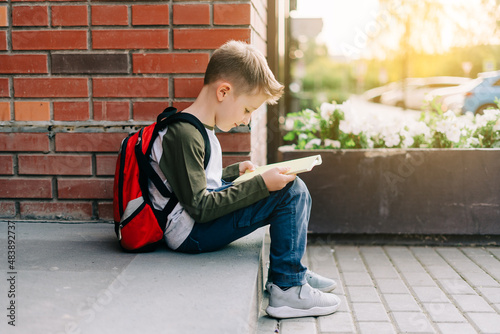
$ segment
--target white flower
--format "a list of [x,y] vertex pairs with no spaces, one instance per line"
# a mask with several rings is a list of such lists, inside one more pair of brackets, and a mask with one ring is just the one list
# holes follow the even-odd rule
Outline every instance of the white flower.
[[500,117],[495,124],[493,128],[494,131],[500,131]]
[[323,120],[329,120],[333,114],[336,109],[337,109],[337,105],[335,104],[326,103],[322,103],[320,107],[320,114]]
[[396,133],[394,133],[384,138],[386,146],[390,148],[391,147],[397,146],[400,142],[400,136]]
[[479,145],[479,140],[477,138],[473,137],[469,137],[466,141],[464,146],[467,148],[470,148]]
[[337,148],[341,148],[341,144],[340,141],[335,140],[325,139],[324,142],[325,142],[325,146],[328,147],[330,146],[335,149]]
[[404,147],[410,147],[413,145],[414,141],[413,137],[409,134],[409,132],[405,130],[401,130],[400,135],[404,138],[402,143]]
[[452,142],[457,143],[460,141],[460,129],[457,127],[452,127],[445,133],[446,137]]
[[320,146],[318,145],[321,145],[321,140],[317,138],[311,140],[305,145],[305,149],[311,149],[315,146],[314,145]]

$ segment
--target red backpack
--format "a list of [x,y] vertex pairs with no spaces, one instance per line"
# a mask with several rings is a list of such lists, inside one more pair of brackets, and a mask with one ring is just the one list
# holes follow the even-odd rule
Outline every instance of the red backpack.
[[[130,135],[123,140],[117,159],[114,182],[114,199],[113,203],[115,230],[119,243],[124,250],[137,252],[154,250],[157,243],[162,240],[168,216],[179,202],[174,193],[170,192],[150,163],[150,156],[154,142],[160,132],[169,124],[180,121],[190,123],[198,129],[204,138],[205,146],[205,154],[204,167],[206,168],[210,155],[210,145],[207,133],[202,123],[194,115],[178,112],[175,108],[169,107],[162,112],[157,118],[157,122],[143,128],[139,131]],[[163,210],[154,209],[147,186],[150,179],[162,196],[170,199]]]

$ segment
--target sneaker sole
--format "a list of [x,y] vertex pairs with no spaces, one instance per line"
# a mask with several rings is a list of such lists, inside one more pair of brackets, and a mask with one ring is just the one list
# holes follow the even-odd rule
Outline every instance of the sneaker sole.
[[[327,287],[321,288],[315,288],[323,292],[328,293],[336,289],[337,285],[338,284],[332,284],[332,285]],[[265,286],[265,290],[268,291],[270,290],[266,287],[268,287],[268,283],[266,283]]]
[[320,316],[327,315],[335,312],[339,308],[340,304],[335,305],[327,307],[315,307],[308,309],[298,309],[292,308],[288,306],[277,307],[267,306],[266,311],[271,317],[278,318],[294,318],[299,317]]

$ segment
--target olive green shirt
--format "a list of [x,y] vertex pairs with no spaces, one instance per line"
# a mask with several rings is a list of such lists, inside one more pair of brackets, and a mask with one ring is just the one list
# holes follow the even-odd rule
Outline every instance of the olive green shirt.
[[[237,185],[233,185],[221,191],[207,191],[207,180],[204,167],[204,140],[199,131],[189,123],[178,122],[170,125],[162,140],[163,153],[159,162],[160,168],[181,204],[195,221],[201,223],[207,222],[225,215],[234,211],[248,206],[268,196],[269,192],[263,179],[260,175]],[[231,181],[239,176],[239,164],[234,164],[222,169],[222,180]],[[210,132],[213,128],[205,126]],[[215,154],[211,154],[212,159]]]

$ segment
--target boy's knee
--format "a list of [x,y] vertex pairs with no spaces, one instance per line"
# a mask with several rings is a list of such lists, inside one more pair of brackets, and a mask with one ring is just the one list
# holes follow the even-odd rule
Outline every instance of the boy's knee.
[[308,189],[305,183],[301,178],[297,177],[296,177],[292,184],[289,191],[295,195],[300,196],[304,196],[309,203],[311,201],[311,197]]

